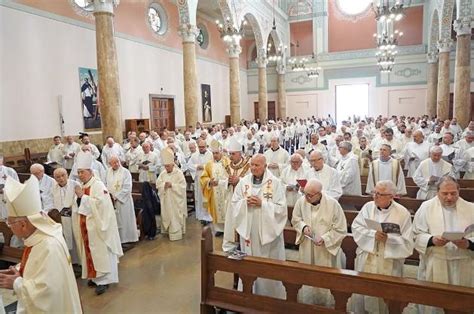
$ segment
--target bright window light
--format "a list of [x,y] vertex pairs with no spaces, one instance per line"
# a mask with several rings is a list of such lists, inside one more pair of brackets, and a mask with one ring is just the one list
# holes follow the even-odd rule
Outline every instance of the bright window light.
[[348,15],[357,15],[365,11],[373,1],[374,0],[337,0],[337,3],[340,10],[344,13]]
[[336,118],[338,125],[344,120],[348,120],[350,116],[350,121],[354,121],[354,115],[363,119],[368,116],[369,94],[369,84],[351,84],[349,85],[336,85]]

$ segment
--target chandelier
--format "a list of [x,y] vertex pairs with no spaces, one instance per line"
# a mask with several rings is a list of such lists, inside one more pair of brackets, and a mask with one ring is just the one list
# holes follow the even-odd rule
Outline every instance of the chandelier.
[[[226,17],[224,24],[218,20],[216,20],[216,26],[223,40],[228,43],[233,42],[238,43],[243,36],[243,27],[239,29],[234,26],[230,21],[230,17]],[[246,25],[246,20],[244,20],[242,25]]]
[[302,58],[298,58],[294,57],[288,60],[289,63],[292,71],[298,72],[305,71],[307,70],[306,66],[306,62],[308,62],[308,58],[304,57]]
[[372,7],[375,14],[376,20],[381,22],[386,21],[397,21],[401,20],[404,16],[404,7],[406,7],[411,0],[405,1],[396,0],[391,6],[390,4],[390,0],[375,0]]
[[279,62],[283,59],[284,53],[284,52],[287,48],[287,46],[283,46],[283,44],[280,44],[273,52],[272,49],[272,45],[270,42],[267,47],[267,52],[269,52],[268,58],[269,62]]
[[308,66],[306,70],[307,72],[307,76],[310,78],[315,78],[319,77],[321,67],[319,67],[317,59],[317,57],[314,52],[312,55],[311,62],[312,63],[316,65],[309,67]]

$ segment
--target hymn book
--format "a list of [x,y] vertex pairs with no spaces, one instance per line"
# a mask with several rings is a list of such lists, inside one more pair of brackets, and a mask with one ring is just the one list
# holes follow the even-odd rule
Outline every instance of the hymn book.
[[474,232],[474,224],[470,224],[472,225],[467,226],[464,231],[449,231],[443,232],[442,237],[450,241],[459,240],[463,239],[465,236],[472,232]]
[[401,235],[401,230],[399,225],[394,223],[381,223],[377,221],[371,219],[365,218],[365,222],[366,222],[368,228],[374,230],[386,233],[392,233]]

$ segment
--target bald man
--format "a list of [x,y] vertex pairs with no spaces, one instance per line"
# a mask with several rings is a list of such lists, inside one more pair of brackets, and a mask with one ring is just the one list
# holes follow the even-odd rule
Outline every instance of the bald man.
[[[291,222],[297,233],[295,245],[299,245],[299,262],[318,266],[335,267],[342,268],[341,259],[342,255],[341,244],[347,233],[347,222],[342,208],[336,200],[323,192],[323,184],[318,180],[310,179],[304,189],[304,195],[299,198],[295,205]],[[304,303],[317,304],[329,306],[335,304],[329,290],[305,286],[299,291],[299,300]]]
[[321,182],[323,186],[323,190],[330,196],[338,200],[342,193],[342,188],[339,176],[337,170],[325,164],[323,155],[320,151],[316,150],[310,154],[309,161],[311,165],[311,170],[307,174],[306,179],[317,179]]
[[54,179],[45,174],[44,166],[36,163],[30,166],[30,173],[38,179],[39,183],[41,202],[43,211],[49,211],[54,208],[54,204],[53,199],[52,190],[54,183]]
[[106,186],[111,196],[116,213],[118,229],[121,243],[130,243],[138,241],[138,232],[134,205],[132,197],[132,177],[130,171],[122,166],[118,156],[109,156],[108,158],[109,166],[107,170],[106,181]]
[[264,154],[268,164],[268,168],[272,173],[275,176],[279,178],[280,177],[280,173],[283,169],[288,163],[289,159],[289,154],[284,148],[280,147],[279,140],[278,136],[271,136],[270,147]]
[[293,207],[300,195],[298,192],[299,188],[297,180],[304,179],[306,178],[305,169],[303,166],[303,159],[301,155],[294,153],[290,158],[290,165],[284,168],[281,175],[281,180],[284,185],[285,183],[286,191],[287,205]]
[[158,151],[152,151],[152,144],[146,141],[141,145],[143,152],[139,156],[138,166],[139,176],[139,182],[156,182],[157,175],[160,171],[161,167],[161,162],[160,157]]
[[412,177],[420,163],[424,160],[429,157],[429,150],[431,145],[426,141],[424,141],[424,136],[422,130],[418,130],[413,133],[413,141],[406,144],[404,153],[405,169],[408,169],[407,177]]
[[106,140],[106,142],[102,150],[101,157],[102,162],[106,170],[109,166],[109,158],[112,156],[117,156],[121,162],[125,161],[125,158],[124,151],[121,145],[115,142],[114,138],[112,136],[108,136]]
[[[235,242],[235,231],[240,236],[240,249],[249,255],[280,260],[285,260],[285,255],[283,231],[287,221],[287,208],[284,185],[268,170],[265,157],[261,154],[257,154],[251,160],[251,173],[242,178],[235,188],[230,207],[228,208],[225,223],[223,251],[230,251],[238,246]],[[259,278],[254,282],[253,293],[280,298],[285,298],[285,291],[281,282]]]

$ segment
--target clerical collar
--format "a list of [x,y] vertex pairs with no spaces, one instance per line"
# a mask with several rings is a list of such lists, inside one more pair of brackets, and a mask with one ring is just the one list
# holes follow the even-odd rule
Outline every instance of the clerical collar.
[[252,176],[252,183],[257,185],[261,184],[263,180],[263,176],[260,177]]
[[392,202],[385,208],[381,208],[377,206],[377,209],[380,211],[386,211],[391,207],[392,203]]
[[271,148],[271,150],[275,152],[276,151],[280,149],[280,147],[279,147],[275,149]]
[[386,162],[390,161],[391,157],[388,157],[385,161],[383,157],[380,157],[380,161],[382,162]]
[[201,155],[205,155],[207,153],[205,152],[200,152]]
[[321,200],[322,199],[319,200],[312,203],[311,204],[312,206],[316,206],[320,204]]

